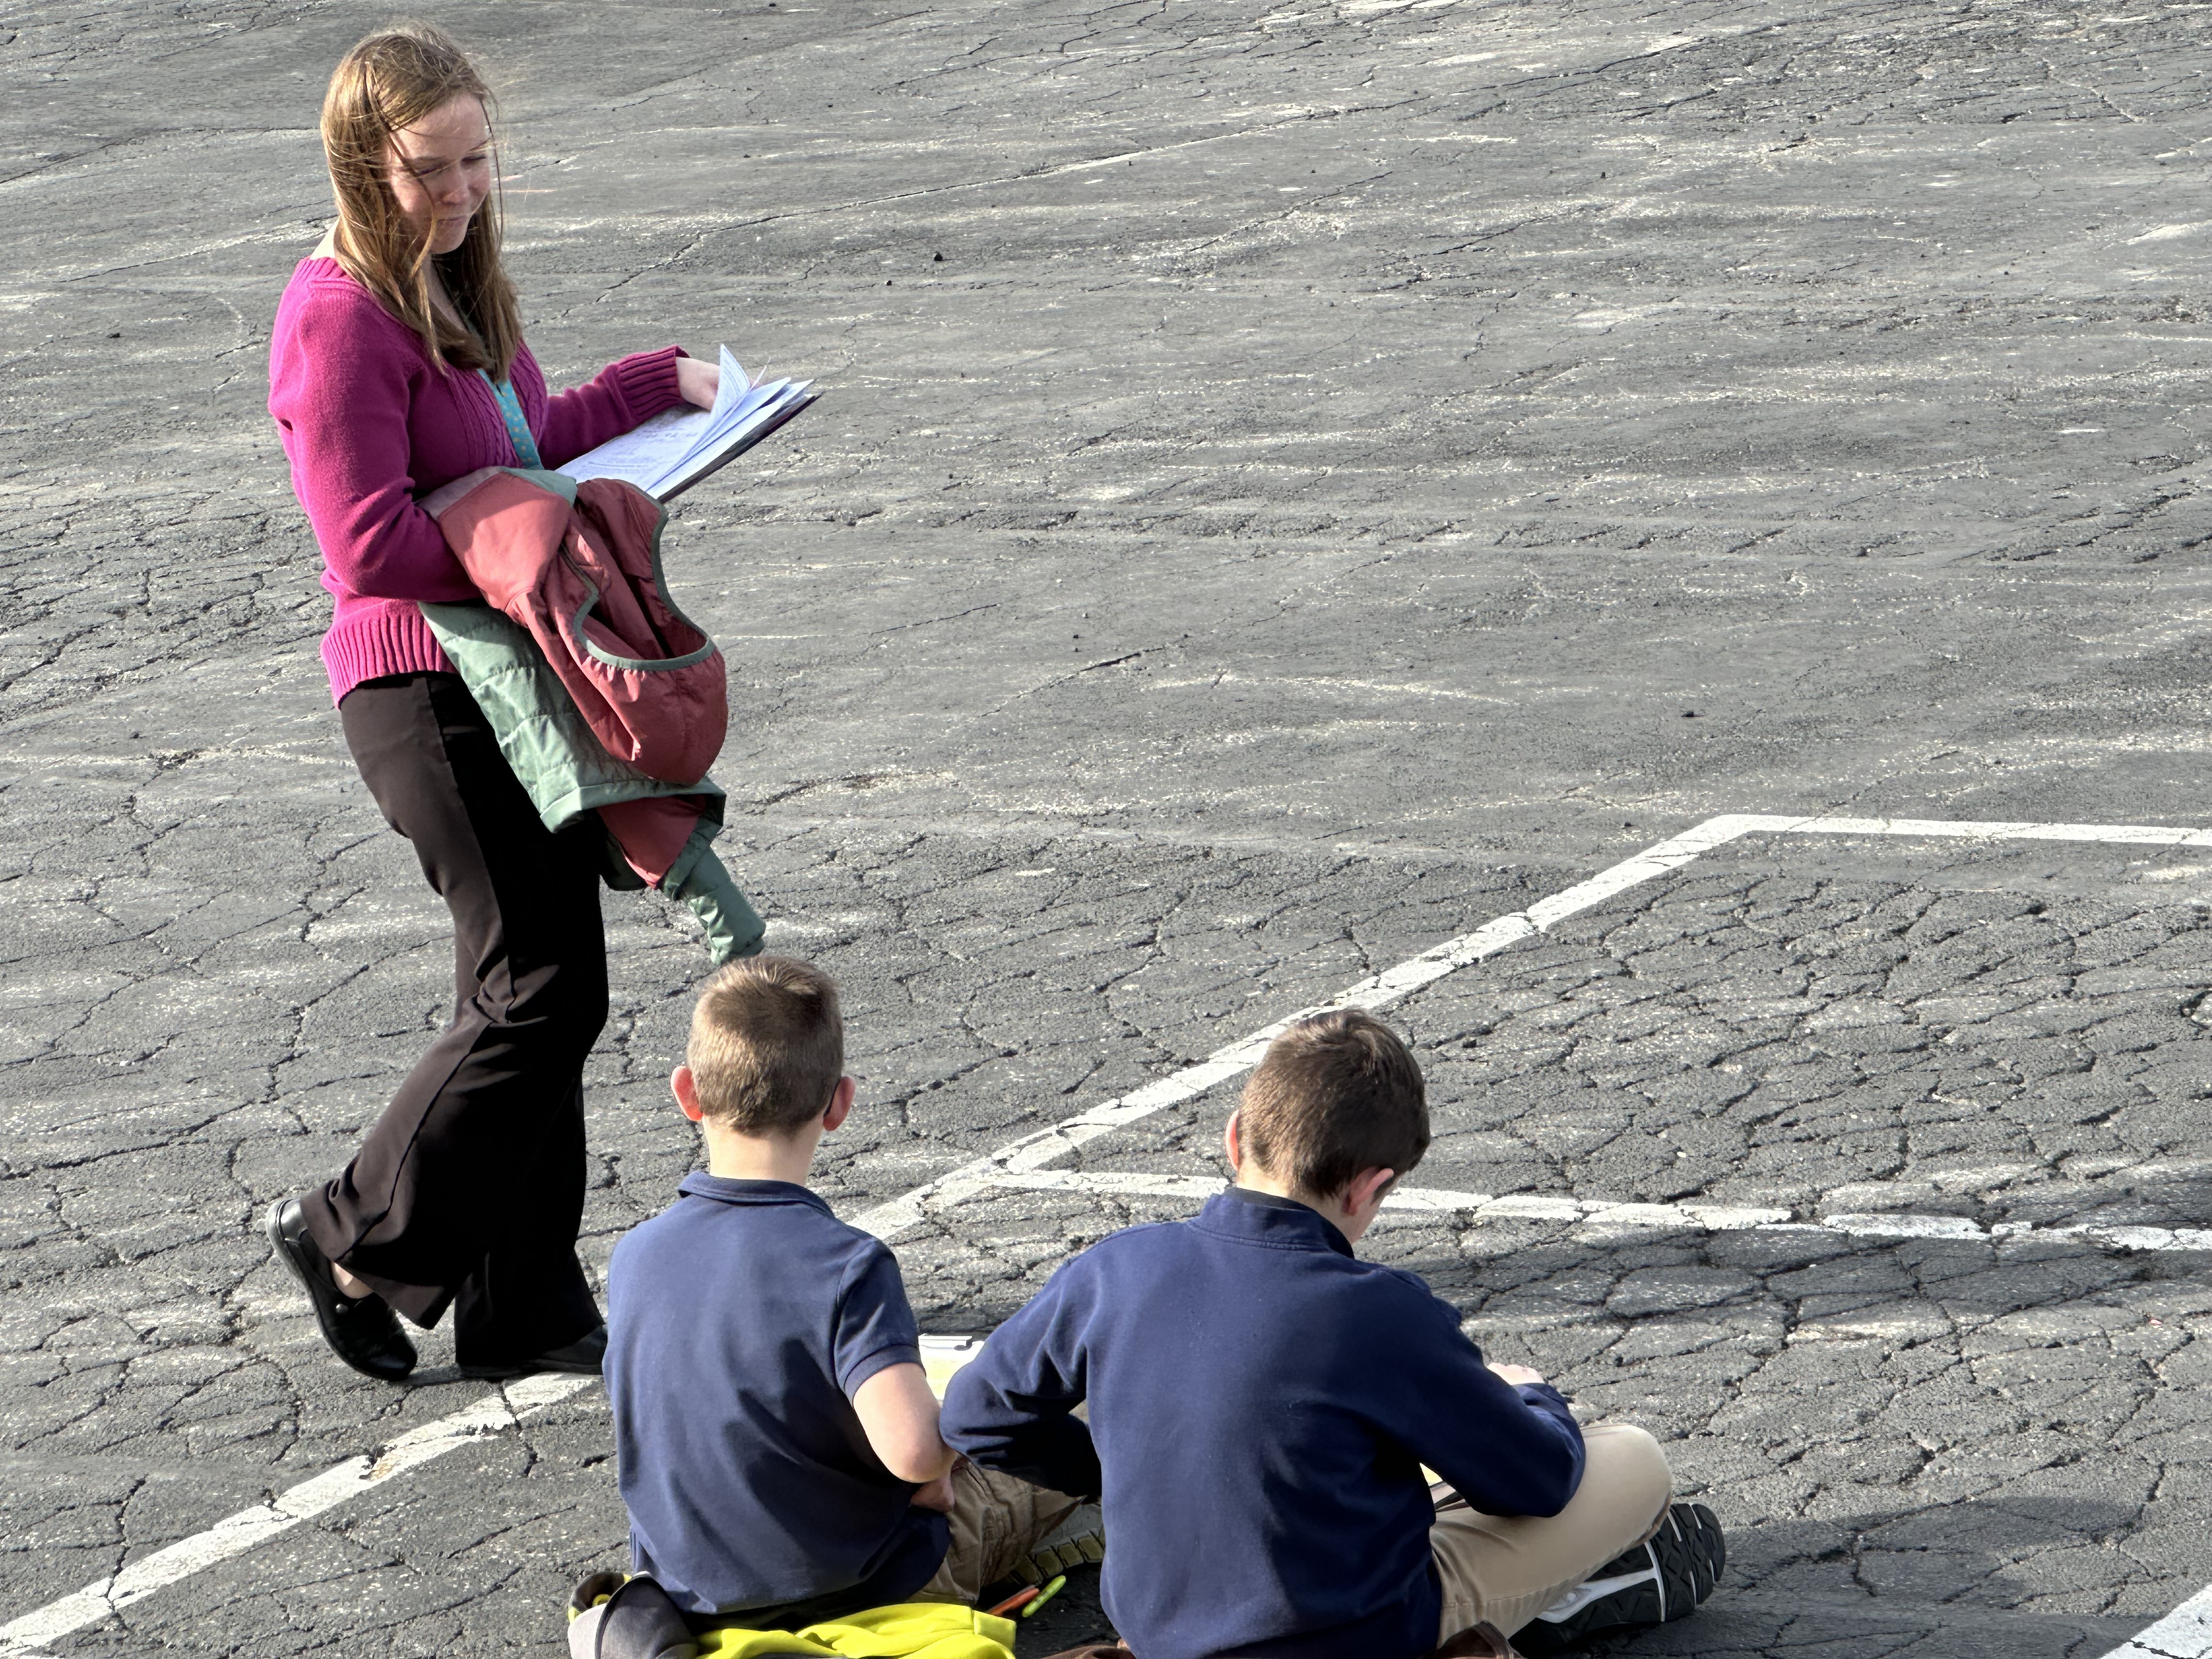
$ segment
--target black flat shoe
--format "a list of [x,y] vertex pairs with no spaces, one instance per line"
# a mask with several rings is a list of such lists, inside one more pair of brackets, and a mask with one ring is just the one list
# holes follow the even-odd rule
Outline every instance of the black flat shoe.
[[350,1298],[337,1289],[330,1263],[307,1231],[301,1202],[293,1199],[278,1201],[269,1212],[264,1229],[276,1254],[308,1292],[323,1338],[339,1358],[360,1373],[390,1382],[403,1380],[414,1369],[417,1356],[389,1306],[377,1295]]
[[599,1376],[607,1344],[607,1329],[603,1322],[573,1342],[543,1352],[531,1358],[507,1362],[462,1363],[459,1368],[463,1376],[477,1380],[508,1380],[540,1372]]

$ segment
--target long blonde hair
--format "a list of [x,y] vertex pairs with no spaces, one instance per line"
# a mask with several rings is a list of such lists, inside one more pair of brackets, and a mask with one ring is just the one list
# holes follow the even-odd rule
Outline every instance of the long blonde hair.
[[456,41],[433,24],[410,21],[368,35],[351,48],[332,74],[321,109],[320,131],[338,214],[331,240],[338,264],[421,337],[433,363],[481,369],[504,381],[522,340],[516,295],[501,264],[502,207],[495,154],[493,193],[472,220],[460,248],[437,258],[437,270],[453,303],[473,331],[454,326],[432,302],[430,241],[406,222],[387,179],[394,136],[459,97],[476,96],[489,125],[495,106],[489,86]]

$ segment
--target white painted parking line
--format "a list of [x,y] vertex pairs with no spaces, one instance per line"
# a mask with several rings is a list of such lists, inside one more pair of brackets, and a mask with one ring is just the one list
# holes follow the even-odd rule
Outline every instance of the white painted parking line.
[[2208,1587],[2128,1642],[2106,1656],[2104,1659],[2204,1659],[2212,1655],[2212,1587]]
[[1269,1042],[1293,1023],[1328,1009],[1352,1006],[1378,1009],[1642,883],[1683,867],[1705,853],[1752,834],[1814,834],[1940,839],[2058,841],[2154,846],[2212,846],[2212,830],[2176,827],[1730,814],[1715,817],[1522,911],[1503,916],[1294,1013],[1159,1080],[1011,1141],[896,1199],[872,1207],[853,1218],[854,1224],[890,1241],[937,1212],[1006,1183],[1006,1177],[1038,1172],[1081,1146],[1195,1097],[1255,1066]]
[[[1965,1217],[1909,1212],[1838,1212],[1802,1220],[1788,1209],[1698,1203],[1660,1204],[1583,1200],[1549,1194],[1493,1195],[1436,1188],[1406,1188],[1386,1198],[1382,1224],[1440,1214],[1482,1219],[1523,1219],[1563,1223],[1580,1232],[1602,1236],[1648,1231],[1764,1231],[1832,1235],[1876,1240],[1936,1239],[2014,1244],[2044,1241],[2078,1243],[2127,1251],[2212,1251],[2212,1230],[2096,1224],[2044,1224],[2002,1223],[1988,1227]],[[1170,1199],[1195,1208],[1224,1187],[1222,1177],[1101,1171],[1041,1170],[1000,1173],[982,1184],[999,1190],[1034,1190]]]
[[1729,816],[1711,820],[1521,911],[1502,916],[1348,988],[1322,1004],[1299,1010],[1164,1079],[1010,1142],[896,1200],[876,1206],[854,1218],[854,1224],[889,1241],[940,1209],[988,1189],[1001,1176],[1038,1170],[1086,1143],[1188,1100],[1255,1066],[1272,1040],[1297,1021],[1334,1007],[1380,1008],[1632,887],[1688,864],[1705,851],[1743,834],[1758,820]]
[[1800,819],[1765,817],[1737,818],[1747,827],[1738,834],[1758,832],[1986,840],[2057,841],[2154,846],[2212,846],[2212,830],[2184,827],[1869,818],[1822,816]]
[[6,1659],[32,1659],[45,1644],[98,1623],[114,1613],[197,1572],[241,1553],[349,1499],[453,1450],[518,1425],[526,1416],[597,1384],[596,1377],[539,1375],[519,1380],[453,1414],[416,1428],[391,1443],[379,1455],[352,1458],[281,1492],[273,1501],[234,1513],[204,1531],[160,1549],[70,1595],[0,1626],[0,1654]]

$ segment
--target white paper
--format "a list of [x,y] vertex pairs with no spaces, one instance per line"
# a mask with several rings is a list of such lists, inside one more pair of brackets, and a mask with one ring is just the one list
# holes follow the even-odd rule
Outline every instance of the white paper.
[[592,477],[615,477],[632,483],[651,495],[659,477],[681,463],[713,422],[711,411],[696,409],[667,410],[630,431],[601,445],[557,470],[561,474],[580,483]]
[[667,410],[557,469],[560,473],[578,482],[594,477],[622,478],[659,499],[804,396],[810,383],[753,382],[725,345],[720,349],[720,375],[714,409],[682,408]]
[[753,433],[781,416],[793,405],[805,400],[811,383],[780,380],[760,386],[745,401],[734,421],[709,441],[660,478],[654,494],[665,495],[713,465],[723,453],[747,440]]

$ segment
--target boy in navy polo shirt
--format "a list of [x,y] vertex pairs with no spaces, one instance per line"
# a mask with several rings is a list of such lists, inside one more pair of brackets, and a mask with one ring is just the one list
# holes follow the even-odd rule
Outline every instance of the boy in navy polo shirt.
[[938,1433],[938,1408],[920,1361],[918,1334],[895,1258],[883,1243],[841,1222],[803,1183],[819,1139],[847,1120],[856,1085],[843,1072],[842,1025],[835,982],[805,963],[767,955],[732,963],[708,983],[695,1011],[686,1060],[671,1079],[678,1104],[703,1129],[709,1168],[683,1181],[677,1205],[629,1232],[615,1249],[609,1272],[609,1345],[604,1367],[636,1572],[653,1577],[694,1625],[790,1630],[861,1609],[918,1600],[972,1601],[1073,1510],[1078,1500],[956,1462]]
[[[981,1465],[1074,1489],[1102,1482],[1109,1549],[1102,1584],[1106,1610],[1138,1659],[1413,1659],[1478,1625],[1511,1633],[1530,1656],[1559,1651],[1608,1628],[1682,1616],[1709,1592],[1723,1562],[1719,1528],[1702,1505],[1670,1505],[1671,1476],[1656,1443],[1633,1426],[1579,1430],[1563,1397],[1526,1366],[1486,1364],[1451,1310],[1413,1273],[1357,1261],[1351,1248],[1373,1222],[1386,1192],[1423,1157],[1431,1136],[1420,1071],[1399,1039],[1371,1014],[1351,1009],[1300,1022],[1270,1045],[1224,1136],[1236,1182],[1190,1221],[1133,1228],[1108,1237],[1066,1265],[952,1382],[944,1411],[947,1440]],[[1455,1490],[1438,1503],[1419,1472],[1425,1463]],[[1087,1397],[1089,1425],[1070,1414]]]

